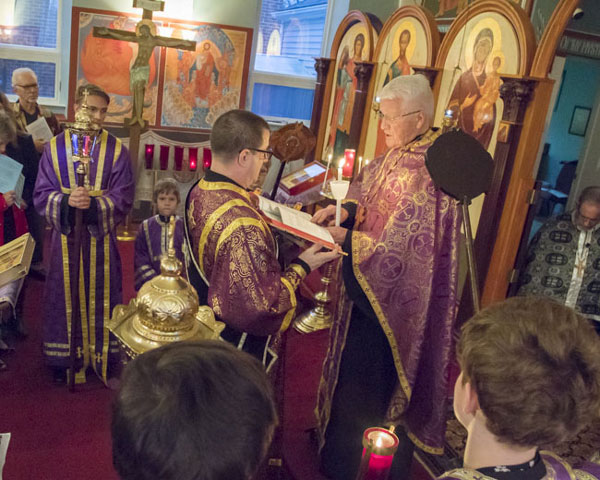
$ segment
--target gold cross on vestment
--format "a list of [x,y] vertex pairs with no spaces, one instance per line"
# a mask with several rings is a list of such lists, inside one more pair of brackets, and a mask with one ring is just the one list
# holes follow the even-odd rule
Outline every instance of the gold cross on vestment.
[[77,358],[81,358],[82,356],[83,351],[82,347],[77,347]]

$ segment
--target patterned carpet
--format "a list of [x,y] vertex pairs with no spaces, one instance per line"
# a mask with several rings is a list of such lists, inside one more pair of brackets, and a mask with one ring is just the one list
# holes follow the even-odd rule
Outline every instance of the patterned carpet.
[[[419,460],[434,479],[444,472],[461,466],[466,440],[466,431],[455,417],[453,413],[449,413],[447,424],[445,453],[441,456],[431,455],[421,451],[417,453]],[[570,441],[554,446],[541,446],[545,450],[551,450],[573,465],[576,465],[591,458],[594,454],[600,451],[600,424],[590,424],[578,435]]]

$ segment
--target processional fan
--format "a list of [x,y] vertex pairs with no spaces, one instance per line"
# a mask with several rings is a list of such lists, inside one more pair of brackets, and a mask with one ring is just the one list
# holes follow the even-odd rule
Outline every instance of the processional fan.
[[450,129],[437,138],[426,152],[425,164],[436,187],[457,200],[461,204],[463,216],[463,224],[466,240],[466,247],[470,284],[475,313],[480,309],[478,276],[473,249],[473,240],[469,210],[472,199],[489,190],[491,184],[493,169],[493,159],[477,139],[459,129]]

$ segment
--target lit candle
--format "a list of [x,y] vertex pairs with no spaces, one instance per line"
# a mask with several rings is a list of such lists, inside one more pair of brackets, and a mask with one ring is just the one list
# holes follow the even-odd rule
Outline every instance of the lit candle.
[[338,167],[338,180],[342,180],[343,178],[343,174],[344,158],[342,157],[339,162]]
[[153,144],[146,144],[145,147],[145,163],[146,169],[150,169],[149,170],[153,169],[154,153],[155,145]]
[[361,155],[359,158],[358,169],[357,174],[360,174],[361,169],[362,171],[362,166],[363,158]]
[[198,148],[196,147],[191,147],[188,149],[189,155],[189,170],[191,171],[195,171],[197,167]]
[[203,147],[203,169],[206,170],[210,168],[212,164],[212,152],[210,148]]
[[383,428],[374,427],[366,430],[363,435],[363,453],[359,473],[356,480],[383,480],[387,479],[392,463],[394,455],[398,447],[399,443],[398,437],[394,434],[392,429],[388,430]]
[[353,177],[353,173],[355,158],[355,153],[356,153],[354,149],[345,149],[344,156],[345,160],[343,168],[343,176],[349,178]]

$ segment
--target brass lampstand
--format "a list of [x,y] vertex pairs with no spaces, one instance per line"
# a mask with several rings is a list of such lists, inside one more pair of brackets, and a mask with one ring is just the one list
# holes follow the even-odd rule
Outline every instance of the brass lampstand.
[[[331,297],[329,293],[329,285],[331,284],[334,264],[337,260],[328,263],[325,268],[324,273],[321,279],[322,289],[313,296],[316,304],[314,308],[298,317],[294,324],[294,328],[301,333],[309,333],[331,327],[332,321],[332,316],[329,305],[331,301]],[[330,198],[336,199],[336,216],[335,218],[336,226],[340,225],[341,202],[345,198],[348,191],[350,182],[345,180],[333,180],[328,183]]]
[[321,279],[322,289],[316,293],[313,297],[316,303],[315,307],[299,316],[295,321],[293,326],[298,331],[302,333],[309,333],[331,327],[332,321],[332,315],[329,306],[332,298],[329,293],[329,286],[332,281],[332,277],[334,261],[330,261],[325,267],[325,271]]

